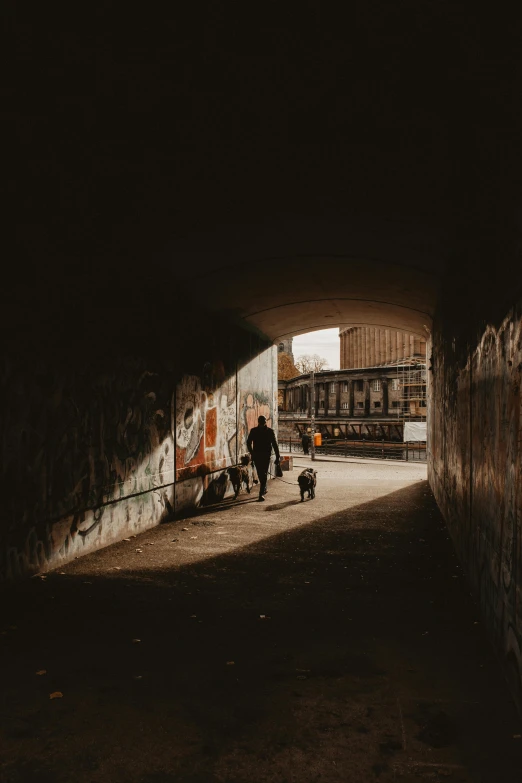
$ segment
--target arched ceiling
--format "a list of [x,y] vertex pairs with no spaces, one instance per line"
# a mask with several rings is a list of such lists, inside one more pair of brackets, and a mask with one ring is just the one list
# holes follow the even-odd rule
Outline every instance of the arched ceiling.
[[505,243],[519,190],[516,83],[509,52],[518,54],[518,36],[495,35],[495,15],[473,6],[473,23],[451,3],[391,3],[387,1],[301,5],[297,14],[276,4],[257,13],[249,4],[204,3],[169,4],[158,14],[128,11],[122,16],[107,2],[98,14],[66,14],[43,7],[12,22],[19,55],[12,92],[15,102],[5,126],[12,131],[6,169],[12,214],[4,222],[13,229],[15,252],[6,255],[17,287],[15,296],[4,286],[8,324],[53,297],[55,312],[80,300],[87,312],[100,298],[123,312],[137,289],[152,301],[160,288],[170,308],[181,301],[221,312],[271,339],[332,325],[373,324],[425,333],[434,313],[442,276],[461,266],[461,286],[474,261],[472,247]]
[[343,224],[315,220],[269,223],[224,229],[207,236],[201,233],[183,244],[170,249],[171,258],[184,258],[178,273],[187,289],[197,291],[197,301],[209,309],[228,313],[230,317],[274,341],[283,337],[334,326],[371,325],[409,331],[425,336],[430,330],[437,300],[439,282],[446,266],[440,236],[431,235],[427,226],[419,237],[419,226],[360,217],[356,224],[348,220]]

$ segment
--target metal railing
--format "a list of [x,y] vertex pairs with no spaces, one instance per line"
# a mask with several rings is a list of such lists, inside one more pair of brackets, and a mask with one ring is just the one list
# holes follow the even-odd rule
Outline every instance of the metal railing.
[[[371,441],[363,439],[359,440],[342,440],[336,439],[323,441],[323,445],[314,447],[316,456],[356,457],[405,461],[426,462],[427,458],[426,451],[426,443],[418,442]],[[278,439],[279,447],[282,452],[303,454],[303,448],[300,439],[292,438]]]

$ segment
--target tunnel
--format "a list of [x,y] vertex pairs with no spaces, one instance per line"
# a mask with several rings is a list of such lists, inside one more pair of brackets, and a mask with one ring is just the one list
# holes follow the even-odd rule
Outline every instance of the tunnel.
[[4,276],[1,288],[2,335],[2,519],[0,533],[0,579],[10,581],[45,573],[86,554],[225,498],[227,466],[239,462],[248,430],[261,412],[277,428],[276,344],[282,339],[327,327],[370,326],[413,333],[428,341],[428,479],[517,704],[522,705],[522,567],[521,394],[522,352],[521,194],[520,19],[444,3],[355,3],[337,13],[308,2],[295,14],[288,8],[187,4],[144,14],[128,8],[122,18],[109,3],[96,10],[37,7],[23,16],[13,5],[9,14],[13,79],[6,106],[6,187]]

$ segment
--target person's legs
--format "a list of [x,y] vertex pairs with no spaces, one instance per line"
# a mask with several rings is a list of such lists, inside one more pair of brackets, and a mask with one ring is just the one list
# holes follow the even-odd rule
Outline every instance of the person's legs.
[[265,455],[254,454],[254,460],[256,468],[258,475],[260,486],[260,497],[262,497],[266,494],[267,488],[267,481],[270,457]]

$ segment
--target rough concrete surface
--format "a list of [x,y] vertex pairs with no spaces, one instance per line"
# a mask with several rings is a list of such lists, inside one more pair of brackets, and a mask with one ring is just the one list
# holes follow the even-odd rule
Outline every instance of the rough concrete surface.
[[[209,783],[417,781],[452,781],[456,783],[520,783],[522,776],[522,727],[428,485],[424,465],[317,460],[317,499],[300,503],[297,485],[272,480],[265,504],[246,494],[191,518],[172,522],[92,554],[44,576],[2,588],[0,776],[2,783],[92,782],[131,783]],[[308,459],[300,456],[283,480],[293,482]]]

